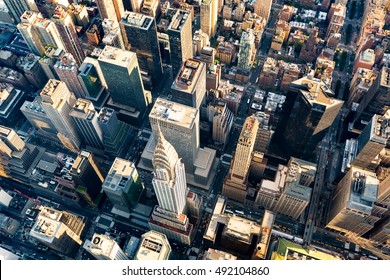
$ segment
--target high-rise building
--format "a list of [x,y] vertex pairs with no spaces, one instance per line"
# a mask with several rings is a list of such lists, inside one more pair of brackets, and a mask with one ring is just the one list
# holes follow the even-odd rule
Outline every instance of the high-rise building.
[[383,115],[390,104],[390,68],[386,67],[382,67],[381,71],[366,94],[364,94],[360,101],[358,106],[354,117],[354,125],[358,128],[366,123],[370,121],[374,114]]
[[128,260],[128,258],[116,241],[105,235],[94,233],[94,234],[91,240],[86,240],[84,243],[83,248],[94,256],[98,260]]
[[254,8],[254,13],[255,13],[268,21],[270,16],[271,8],[272,4],[272,0],[256,0],[256,2]]
[[224,251],[223,251],[210,248],[205,252],[203,259],[204,260],[236,260],[237,258],[238,257],[231,254]]
[[29,11],[33,11],[38,12],[38,8],[34,0],[4,0],[4,2],[13,18],[16,23],[20,22],[20,19],[24,12]]
[[67,12],[65,8],[61,6],[57,6],[53,15],[52,19],[55,24],[66,51],[72,54],[78,66],[81,65],[85,57],[84,51],[79,41],[75,26],[72,19],[71,15]]
[[373,49],[367,49],[363,51],[357,57],[355,61],[353,69],[353,73],[354,73],[360,68],[368,69],[368,70],[372,69],[372,68],[375,63],[375,53]]
[[254,260],[261,260],[261,259],[265,260],[269,246],[269,245],[271,238],[271,233],[274,223],[276,217],[275,213],[271,212],[272,211],[265,210],[261,226],[261,232],[260,239],[254,251],[251,259]]
[[170,24],[168,28],[169,41],[170,45],[170,62],[172,66],[172,72],[173,76],[176,76],[180,69],[182,65],[182,63],[189,59],[193,58],[192,35],[192,22],[190,13],[186,11],[178,9],[173,16]]
[[40,94],[41,100],[40,105],[58,132],[57,136],[66,148],[73,150],[78,150],[81,144],[82,140],[79,135],[79,132],[73,120],[69,115],[76,101],[74,94],[70,92],[65,83],[61,81],[51,79],[42,90]]
[[257,132],[259,125],[257,119],[253,116],[251,116],[246,118],[241,132],[237,144],[237,146],[230,169],[228,174],[226,177],[223,185],[222,194],[227,197],[234,200],[241,202],[245,202],[246,197],[247,193],[247,183],[252,156],[252,154],[255,143]]
[[97,163],[92,153],[84,150],[78,153],[78,155],[71,168],[70,173],[74,181],[77,185],[77,192],[85,199],[87,203],[93,205],[95,200],[100,193],[102,189],[102,185],[104,180],[104,176]]
[[259,152],[265,153],[268,149],[273,133],[269,124],[270,119],[270,115],[260,111],[255,113],[254,116],[257,120],[259,124],[259,127],[257,131],[256,139],[254,149],[254,151]]
[[32,169],[31,167],[34,161],[37,163],[36,158],[38,158],[39,150],[34,146],[30,144],[26,144],[16,133],[13,129],[4,126],[0,126],[0,176],[5,177],[11,177],[14,179],[21,179],[24,181],[29,181],[29,176],[31,176]]
[[245,70],[250,70],[253,64],[255,57],[256,50],[255,43],[255,37],[251,29],[247,32],[243,31],[241,37],[240,44],[240,48],[238,56],[238,62],[237,66],[242,69]]
[[139,247],[134,260],[168,260],[171,252],[171,247],[167,238],[164,234],[153,230],[144,233],[140,242],[140,247]]
[[346,15],[346,6],[344,5],[332,3],[328,16],[329,22],[326,37],[327,40],[332,34],[338,33],[342,33],[343,25],[344,27],[344,22]]
[[68,11],[73,15],[75,22],[75,24],[82,27],[84,31],[89,27],[90,23],[89,17],[88,14],[87,7],[84,5],[79,4],[75,3],[71,3],[68,8]]
[[100,55],[98,61],[100,66],[108,88],[112,105],[130,112],[137,111],[143,114],[150,101],[147,97],[143,85],[139,67],[138,64],[136,53],[115,48],[114,47],[106,46]]
[[49,117],[44,110],[41,104],[43,99],[38,95],[32,102],[28,101],[24,102],[20,109],[22,113],[26,118],[35,130],[36,136],[40,136],[47,139],[51,140],[58,141],[57,135],[58,131]]
[[201,30],[207,34],[210,38],[214,36],[217,30],[218,10],[218,0],[202,0],[200,4],[200,24]]
[[140,68],[148,74],[146,75],[151,77],[153,85],[157,85],[161,79],[162,72],[162,63],[157,34],[156,23],[154,18],[142,14],[131,12],[125,12],[120,22],[120,26],[126,50],[131,51],[136,53]]
[[96,0],[96,2],[99,12],[100,16],[102,19],[106,19],[115,20],[119,22],[124,13],[125,9],[124,8],[123,1],[121,0]]
[[146,15],[149,16],[156,18],[156,19],[160,17],[161,12],[161,8],[160,1],[156,0],[144,0],[142,4],[142,8],[140,10],[141,13]]
[[286,125],[279,125],[276,132],[278,136],[274,138],[279,141],[281,148],[286,154],[302,158],[309,158],[313,153],[317,145],[323,138],[342,107],[343,101],[332,98],[333,93],[323,81],[307,76],[292,83],[283,108],[283,118],[281,123]]
[[104,36],[102,40],[102,43],[107,46],[107,45],[110,46],[121,49],[124,49],[124,44],[121,31],[119,25],[118,21],[114,20],[106,19],[104,19],[102,23],[102,27],[104,32]]
[[78,66],[72,54],[70,53],[65,53],[61,59],[57,61],[54,65],[54,69],[58,76],[60,80],[64,82],[67,86],[70,91],[78,98],[85,98],[87,94],[83,86],[78,78]]
[[308,205],[310,201],[312,190],[312,185],[316,172],[317,166],[315,164],[295,158],[291,157],[288,166],[279,165],[274,180],[270,180],[262,179],[260,183],[260,187],[256,196],[255,205],[263,207],[276,213],[288,216],[296,220],[301,215]]
[[314,180],[317,168],[316,164],[315,164],[292,157],[288,164],[288,171],[285,182],[284,187],[276,205],[276,212],[292,218],[297,219],[304,211],[308,205],[310,201],[312,190],[312,184]]
[[60,211],[47,207],[41,207],[41,210],[30,232],[30,236],[52,249],[68,256],[69,257],[74,257],[79,247],[82,243],[80,237],[81,233],[84,228],[84,222],[82,218],[73,214],[64,211]]
[[179,214],[182,214],[185,208],[186,200],[186,192],[187,188],[185,174],[185,167],[179,158],[177,153],[173,146],[165,139],[161,131],[159,129],[157,144],[154,153],[153,161],[154,177],[152,182],[159,204],[159,206],[165,210]]
[[93,104],[96,109],[101,109],[107,101],[109,97],[107,90],[107,86],[101,69],[97,59],[87,57],[82,64],[78,70],[78,78],[83,88],[86,93],[86,99],[90,100]]
[[90,146],[97,149],[103,149],[103,133],[100,126],[98,122],[98,114],[95,109],[91,101],[84,99],[79,98],[74,104],[72,109],[69,114],[71,116],[84,140],[86,145]]
[[111,109],[112,108],[103,107],[100,111],[98,118],[99,124],[103,133],[103,143],[105,152],[107,156],[114,157],[124,157],[128,149],[131,140],[130,138],[132,134],[130,132],[132,128],[128,125],[118,120],[115,110]]
[[339,183],[334,191],[331,202],[326,227],[344,233],[348,236],[361,236],[371,230],[380,217],[373,216],[374,203],[377,199],[379,182],[375,173],[355,167],[352,167]]
[[155,101],[155,104],[150,113],[149,118],[152,128],[154,134],[157,135],[159,130],[158,126],[159,124],[161,130],[168,142],[175,146],[178,154],[184,164],[186,171],[192,173],[195,169],[194,165],[200,147],[199,128],[199,110],[183,105],[159,98]]
[[159,206],[155,208],[149,222],[150,228],[157,231],[164,233],[167,237],[189,245],[192,241],[193,235],[193,225],[189,223],[189,219],[184,213],[186,205],[186,195],[187,189],[185,167],[174,148],[165,138],[159,127],[158,123],[158,138],[156,147],[154,153],[153,161],[154,177],[152,182],[157,198]]
[[16,67],[21,70],[28,81],[37,89],[41,89],[47,83],[48,79],[42,67],[39,63],[39,57],[31,53],[30,53],[25,56],[21,56],[19,57],[17,62]]
[[366,94],[373,84],[377,76],[377,74],[375,71],[362,68],[359,68],[355,73],[350,83],[349,94],[347,104],[347,108],[351,108],[352,104],[355,103],[359,102],[362,97]]
[[184,62],[173,83],[171,89],[172,101],[195,108],[200,110],[200,106],[205,105],[206,89],[206,65],[202,62],[193,59],[189,59]]
[[214,142],[223,144],[224,146],[227,142],[233,123],[234,116],[232,112],[227,108],[226,102],[222,101],[218,101],[214,104],[209,104],[208,109],[212,108],[211,112],[211,116],[209,116],[212,120],[212,138]]
[[46,52],[46,47],[49,46],[56,48],[65,49],[65,46],[55,24],[50,20],[43,17],[40,13],[32,11],[26,11],[20,18],[20,22],[17,26],[18,29],[31,51],[36,55],[42,55]]
[[103,185],[103,189],[106,194],[110,200],[114,207],[113,212],[123,216],[129,215],[128,213],[137,205],[140,198],[144,189],[143,183],[142,183],[138,173],[133,163],[126,160],[120,158],[116,158],[111,167],[104,181]]
[[388,140],[390,136],[390,110],[388,110],[384,116],[374,115],[370,122],[366,126],[357,139],[356,156],[352,161],[350,165],[358,167],[364,169],[369,169],[374,171],[379,164],[380,160],[379,156],[381,151],[385,148]]

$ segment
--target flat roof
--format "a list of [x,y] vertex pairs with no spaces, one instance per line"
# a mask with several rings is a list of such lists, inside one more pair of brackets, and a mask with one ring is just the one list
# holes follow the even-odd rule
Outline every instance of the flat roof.
[[191,129],[193,127],[198,111],[196,108],[191,107],[167,100],[159,97],[156,101],[149,115],[149,119],[154,119],[162,121],[166,123]]
[[152,230],[142,235],[142,238],[140,242],[140,246],[136,254],[135,259],[140,260],[167,260],[169,257],[171,251],[171,247],[167,238],[164,234]]
[[122,17],[121,22],[122,24],[134,26],[143,29],[148,30],[153,22],[154,18],[140,13],[125,11],[124,15]]
[[124,50],[109,46],[106,46],[100,54],[98,58],[98,61],[106,62],[107,63],[112,64],[123,67],[128,67],[132,60],[136,59],[136,54],[133,52]]
[[223,234],[234,238],[246,243],[250,244],[254,234],[260,235],[261,228],[260,225],[250,220],[237,216],[232,215],[234,216],[230,216],[228,223],[224,229]]
[[336,106],[340,106],[344,102],[342,101],[328,96],[335,94],[333,92],[322,80],[306,76],[291,83],[294,86],[296,86],[301,89],[300,91],[310,104],[314,105],[315,104],[320,104],[327,107]]
[[305,248],[302,246],[286,240],[281,238],[278,243],[277,251],[273,255],[273,260],[340,260],[336,257],[331,255],[324,252],[319,251],[313,248]]
[[207,147],[203,148],[200,148],[195,161],[194,165],[196,168],[194,175],[198,175],[204,177],[208,177],[209,174],[213,165],[215,157],[216,157],[216,150],[211,149]]

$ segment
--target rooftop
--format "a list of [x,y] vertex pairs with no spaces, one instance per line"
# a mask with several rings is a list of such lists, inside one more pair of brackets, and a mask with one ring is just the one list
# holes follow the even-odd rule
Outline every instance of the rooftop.
[[147,16],[143,14],[132,12],[126,11],[122,17],[121,23],[133,26],[147,30],[149,29],[154,19],[153,17]]
[[124,50],[109,46],[106,46],[103,50],[99,56],[98,60],[104,62],[111,64],[114,64],[118,66],[124,67],[128,67],[132,60],[136,59],[136,54],[133,52]]
[[342,101],[328,96],[334,95],[333,91],[321,80],[312,77],[306,76],[293,82],[292,83],[292,87],[295,87],[299,89],[303,95],[311,105],[318,104],[328,107],[339,105],[343,103]]
[[372,130],[373,133],[377,141],[379,141],[382,143],[386,144],[387,140],[388,142],[390,138],[390,109],[386,111],[386,113],[382,116],[378,115],[374,115],[373,119]]
[[150,113],[149,117],[157,120],[161,120],[170,124],[178,125],[186,128],[191,129],[195,122],[198,111],[197,109],[174,102],[161,98],[157,98],[157,99]]
[[284,239],[279,239],[277,250],[273,254],[272,259],[275,260],[340,260],[336,257],[327,253],[322,252],[315,249],[309,248],[305,248],[302,246],[291,242]]
[[204,260],[236,260],[237,258],[237,257],[228,253],[223,251],[210,248],[206,251],[204,256]]
[[[102,255],[107,257],[111,257],[113,252],[113,250],[116,244],[116,242],[110,238],[108,236],[95,233],[94,234],[91,241],[92,242],[87,242],[84,244],[84,248],[87,247],[93,254],[98,255]],[[115,251],[114,254],[115,256]]]
[[178,9],[177,11],[172,18],[171,22],[168,28],[168,29],[172,31],[176,31],[180,32],[189,17],[191,20],[190,13],[187,11],[186,11]]
[[112,191],[121,191],[127,187],[129,182],[133,181],[137,178],[138,174],[134,164],[135,163],[116,157],[105,179],[102,187],[105,189],[109,189]]
[[377,178],[375,173],[358,168],[352,167],[349,173],[351,177],[351,184],[349,187],[349,199],[347,203],[347,207],[353,209],[363,212],[367,213],[371,213],[373,205],[377,198],[378,193],[379,181]]
[[98,118],[98,121],[103,124],[108,123],[108,122],[115,113],[115,110],[111,109],[112,108],[103,107],[100,111]]
[[198,79],[201,78],[200,75],[202,71],[201,70],[206,66],[201,61],[193,59],[187,59],[183,64],[172,86],[172,89],[180,90],[181,91],[192,92],[192,90],[196,87]]
[[223,231],[223,235],[225,235],[236,239],[244,243],[246,243],[250,244],[254,235],[260,235],[261,228],[259,224],[256,223],[247,219],[236,216],[232,215],[234,216],[231,216],[226,226]]
[[85,99],[79,98],[73,106],[72,110],[69,114],[74,117],[88,120],[92,120],[97,113],[95,110],[93,105],[91,101]]
[[171,252],[171,247],[167,238],[164,234],[152,230],[142,235],[141,244],[136,255],[135,259],[140,260],[167,260]]

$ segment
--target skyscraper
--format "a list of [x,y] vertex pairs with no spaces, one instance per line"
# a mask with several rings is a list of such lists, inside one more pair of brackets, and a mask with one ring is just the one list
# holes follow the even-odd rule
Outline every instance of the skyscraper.
[[4,126],[0,126],[0,176],[7,177],[11,177],[14,179],[21,179],[24,181],[29,181],[29,177],[32,171],[30,168],[38,156],[39,152],[37,148],[30,144],[26,144],[16,133],[13,129]]
[[183,162],[187,171],[191,173],[196,169],[194,165],[200,147],[199,130],[199,111],[196,109],[160,98],[158,98],[149,116],[149,118],[154,134],[157,135],[159,130],[158,125],[160,125],[160,128],[166,139],[176,147],[176,151]]
[[185,169],[184,165],[179,158],[177,153],[173,146],[165,139],[161,131],[159,129],[157,144],[154,153],[153,161],[154,177],[152,182],[160,207],[168,211],[177,213],[178,214],[182,214],[184,210],[186,202],[186,193],[187,185],[186,187]]
[[60,211],[47,207],[41,207],[41,210],[30,232],[30,236],[52,249],[73,258],[82,242],[80,238],[81,233],[84,227],[84,222],[82,218],[70,213],[64,211]]
[[130,138],[132,134],[130,132],[132,128],[128,125],[118,120],[115,110],[111,109],[112,108],[103,107],[100,111],[98,118],[98,121],[103,133],[103,142],[105,153],[110,157],[124,157],[127,151],[130,144],[131,139]]
[[361,236],[373,228],[374,224],[380,219],[373,214],[374,203],[377,199],[379,182],[375,174],[375,173],[358,168],[352,167],[339,183],[333,193],[328,216],[326,227],[344,233],[348,236]]
[[167,237],[189,245],[192,240],[192,230],[193,226],[189,223],[188,217],[183,213],[186,205],[186,194],[187,190],[185,168],[173,146],[165,139],[158,125],[158,138],[156,147],[154,153],[153,161],[154,177],[152,183],[158,200],[159,206],[155,208],[149,223],[151,229],[164,233]]
[[173,76],[176,76],[182,65],[182,63],[189,59],[193,58],[192,35],[192,26],[191,15],[188,11],[180,10],[179,8],[173,16],[170,24],[168,28],[169,41],[170,47],[170,62],[172,66],[172,72]]
[[255,6],[254,9],[254,13],[255,13],[268,21],[270,16],[271,8],[272,4],[272,0],[256,0]]
[[96,2],[99,12],[100,16],[102,19],[106,19],[115,20],[119,22],[124,13],[125,9],[124,10],[123,0],[96,0]]
[[91,240],[86,240],[83,246],[83,248],[93,255],[97,260],[128,260],[128,258],[116,241],[105,235],[94,233],[94,234]]
[[57,6],[53,15],[52,19],[56,25],[57,29],[66,51],[72,54],[78,66],[80,66],[84,60],[85,56],[83,49],[79,41],[75,26],[72,19],[71,15],[61,6]]
[[237,66],[242,69],[245,70],[250,70],[253,64],[255,57],[256,50],[255,43],[255,37],[251,29],[247,32],[243,31],[241,36],[240,43],[240,50],[238,56],[238,61]]
[[276,130],[277,136],[273,138],[278,140],[282,149],[286,155],[291,155],[303,159],[310,158],[318,144],[324,137],[328,129],[332,124],[342,107],[343,101],[332,98],[333,92],[327,87],[323,81],[308,76],[300,79],[292,83],[283,108],[283,117],[281,123]]
[[364,123],[370,121],[374,114],[384,115],[387,107],[390,106],[390,68],[383,66],[379,74],[368,91],[368,92],[363,95],[359,102],[354,118],[354,127],[360,128],[364,126]]
[[352,160],[351,165],[365,169],[369,169],[374,171],[379,164],[380,161],[379,156],[380,152],[385,148],[390,135],[389,126],[390,128],[390,110],[388,110],[384,116],[374,115],[371,120],[366,126],[357,139],[356,157]]
[[44,55],[47,46],[51,46],[55,48],[65,49],[65,48],[55,24],[51,20],[44,18],[40,13],[31,11],[26,11],[20,18],[20,22],[17,27],[30,49],[34,54],[39,55]]
[[116,157],[104,181],[103,185],[103,189],[106,194],[115,208],[111,211],[119,215],[125,216],[129,217],[129,213],[138,203],[139,199],[143,192],[144,188],[143,184],[133,163],[123,159]]
[[147,97],[144,89],[139,68],[136,54],[133,52],[123,50],[108,46],[106,46],[100,55],[98,61],[107,85],[109,93],[110,93],[113,106],[116,106],[127,111],[133,111],[137,110],[143,114],[150,101]]
[[141,240],[140,245],[135,257],[135,260],[168,260],[171,252],[171,247],[167,238],[164,234],[153,230],[144,233]]
[[120,22],[120,26],[126,50],[128,50],[136,53],[140,68],[146,72],[147,76],[151,77],[153,85],[156,85],[160,82],[162,73],[162,61],[158,42],[156,24],[154,18],[142,14],[131,12],[125,12]]
[[94,201],[98,196],[102,189],[102,185],[104,180],[104,176],[97,163],[92,153],[84,150],[78,153],[78,155],[71,168],[70,173],[74,181],[77,185],[77,190],[78,194],[85,199],[85,201],[91,205],[95,205]]
[[247,183],[252,156],[252,154],[255,143],[257,132],[259,125],[257,119],[253,116],[251,116],[246,118],[246,119],[239,137],[236,150],[234,156],[228,175],[226,177],[223,185],[222,194],[227,197],[234,200],[241,202],[245,202],[246,197],[247,193]]
[[210,38],[214,36],[217,30],[218,10],[218,0],[202,0],[200,4],[200,24],[201,30],[207,34]]
[[54,69],[58,76],[60,80],[64,82],[67,86],[70,91],[78,98],[85,98],[87,94],[83,86],[78,78],[78,68],[76,61],[71,53],[65,53],[63,57],[54,64]]
[[206,65],[198,60],[192,59],[187,59],[182,65],[178,74],[171,87],[172,101],[188,106],[190,106],[199,110],[200,110],[201,105],[205,105],[206,87]]
[[97,59],[87,57],[82,64],[78,70],[78,78],[83,88],[86,93],[86,99],[90,100],[93,104],[96,109],[101,109],[107,101],[109,97],[107,90],[107,86],[101,69]]
[[79,98],[74,104],[72,109],[69,114],[78,128],[78,130],[82,136],[84,140],[86,145],[90,146],[97,149],[103,149],[103,133],[100,126],[98,122],[98,114],[95,109],[91,101],[84,99]]
[[4,2],[8,9],[10,13],[14,19],[16,23],[20,22],[20,18],[23,14],[24,12],[29,11],[33,11],[38,12],[38,8],[34,0],[4,0]]
[[65,147],[71,150],[78,150],[83,140],[79,137],[79,132],[74,122],[69,115],[76,101],[74,94],[69,91],[65,83],[61,81],[51,79],[42,90],[40,94],[41,100],[40,104],[48,117],[58,132],[57,136]]

